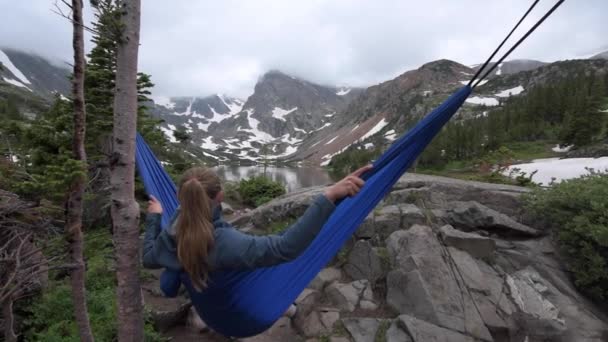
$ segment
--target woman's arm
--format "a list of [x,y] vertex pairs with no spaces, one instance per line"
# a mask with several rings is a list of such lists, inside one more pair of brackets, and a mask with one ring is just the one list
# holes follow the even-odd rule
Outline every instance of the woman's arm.
[[146,217],[145,228],[145,233],[143,245],[143,253],[142,260],[144,268],[157,269],[163,267],[156,258],[155,249],[155,242],[161,230],[161,222],[162,208],[159,202],[152,196],[151,196]]
[[215,257],[212,261],[214,266],[218,268],[246,269],[270,266],[293,260],[305,251],[321,229],[335,208],[334,202],[347,196],[353,196],[357,194],[364,183],[360,176],[372,167],[367,166],[356,171],[339,182],[325,190],[324,194],[317,196],[302,216],[281,235],[254,236],[246,234],[234,229],[219,229],[216,233]]
[[215,253],[213,263],[214,268],[247,269],[271,266],[295,259],[309,246],[336,207],[325,195],[319,195],[300,218],[280,235],[253,236],[234,229],[217,229],[214,249]]

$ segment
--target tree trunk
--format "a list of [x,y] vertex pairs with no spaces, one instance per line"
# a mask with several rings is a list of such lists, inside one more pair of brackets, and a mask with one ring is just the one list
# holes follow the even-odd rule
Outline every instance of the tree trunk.
[[2,304],[2,314],[4,321],[4,341],[9,342],[17,342],[17,337],[14,332],[13,327],[14,329],[14,319],[12,305],[13,307],[13,300],[10,298],[3,303]]
[[74,110],[73,154],[75,159],[82,162],[83,172],[72,181],[67,205],[66,222],[66,238],[70,246],[70,253],[74,267],[71,272],[72,296],[75,316],[81,341],[94,341],[90,325],[86,301],[85,278],[85,267],[83,255],[83,234],[82,230],[83,200],[86,183],[86,173],[85,128],[86,120],[84,94],[84,71],[85,67],[84,50],[84,41],[82,11],[83,7],[82,0],[72,0],[73,21],[73,39],[74,61],[73,78],[72,83],[73,87],[72,91]]
[[139,207],[134,198],[135,142],[137,115],[137,71],[140,19],[140,0],[121,0],[119,4],[122,13],[121,22],[124,31],[118,42],[117,53],[116,89],[114,108],[113,151],[111,164],[112,206],[112,215],[116,253],[118,316],[118,341],[143,341],[143,307],[141,295],[139,272]]

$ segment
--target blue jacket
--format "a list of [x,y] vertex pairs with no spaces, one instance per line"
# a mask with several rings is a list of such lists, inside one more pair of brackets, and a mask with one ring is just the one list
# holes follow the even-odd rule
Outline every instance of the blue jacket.
[[[221,218],[221,209],[218,205],[213,212],[214,237],[215,241],[208,260],[211,270],[244,270],[275,265],[293,260],[303,253],[316,236],[335,208],[334,204],[323,195],[318,195],[302,216],[292,225],[279,235],[254,236],[239,231]],[[183,270],[177,257],[177,247],[175,239],[175,222],[180,210],[178,209],[171,220],[170,228],[161,230],[161,214],[148,214],[146,218],[146,230],[143,247],[143,267],[148,268],[165,268],[170,272],[161,277],[161,289],[169,296],[176,295],[179,288],[179,272]]]

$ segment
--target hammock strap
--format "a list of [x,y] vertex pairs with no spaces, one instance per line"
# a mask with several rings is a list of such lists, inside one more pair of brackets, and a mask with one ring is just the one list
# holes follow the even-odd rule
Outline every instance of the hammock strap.
[[527,11],[521,18],[506,37],[504,39],[501,43],[494,51],[481,67],[478,70],[468,84],[470,87],[474,81],[481,73],[491,61],[498,52],[519,26],[537,4],[540,0],[536,0]]
[[565,0],[560,0],[523,36],[501,59],[497,62],[473,85],[473,89],[478,86],[480,82],[484,79],[501,63],[530,35],[533,32],[553,13]]

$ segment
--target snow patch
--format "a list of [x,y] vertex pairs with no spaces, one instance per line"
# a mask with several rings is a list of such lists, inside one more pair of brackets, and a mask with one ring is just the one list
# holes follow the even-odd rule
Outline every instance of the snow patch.
[[296,131],[297,131],[307,134],[308,132],[302,129],[295,127],[292,128]]
[[562,148],[560,145],[555,145],[552,149],[552,151],[560,153],[562,153],[570,151],[573,146],[574,145],[570,145]]
[[228,103],[225,98],[222,94],[217,95],[224,104],[225,106],[229,108],[229,115],[231,116],[241,112],[244,104],[243,102],[237,99],[234,99],[228,100],[232,103]]
[[374,144],[372,143],[366,143],[365,145],[364,143],[364,148],[366,149],[370,149],[374,147]]
[[381,130],[387,125],[388,125],[388,120],[387,122],[385,118],[381,118],[383,119],[379,122],[369,131],[362,137],[356,141],[363,141],[368,138],[379,132]]
[[324,115],[326,117],[332,117],[336,114],[335,113],[334,111],[333,113]]
[[242,129],[240,130],[248,132],[254,135],[255,139],[260,142],[269,142],[275,139],[269,134],[258,129],[259,121],[252,117],[254,110],[252,109],[248,109],[246,110],[249,126],[252,128],[248,129]]
[[202,140],[202,142],[201,146],[203,149],[214,150],[218,148],[219,146],[219,145],[213,142],[211,136],[208,136],[208,137]]
[[23,83],[27,84],[31,84],[31,83],[21,71],[14,65],[6,54],[1,50],[0,51],[0,61],[6,69],[7,69],[16,77]]
[[523,92],[524,90],[524,88],[520,85],[516,87],[510,89],[504,90],[496,94],[495,95],[495,96],[500,97],[507,97],[517,95]]
[[390,141],[394,141],[396,138],[396,134],[394,129],[390,129],[392,130],[387,131],[384,135],[385,138]]
[[346,94],[350,93],[351,89],[349,88],[344,88],[339,91],[335,93],[337,94],[335,95],[341,96],[348,95]]
[[332,139],[325,143],[325,145],[329,145],[330,144],[338,138],[338,136],[337,136],[333,138]]
[[494,75],[500,76],[502,73],[502,69],[503,63],[500,63],[497,68],[496,74]]
[[162,96],[152,96],[151,98],[156,105],[159,105],[164,107],[168,109],[174,109],[175,105],[175,103],[171,101],[170,97]]
[[169,128],[166,128],[162,126],[160,126],[161,131],[163,132],[170,142],[174,143],[178,142],[173,133],[175,129],[175,126],[171,125],[168,126],[173,126],[173,129]]
[[272,112],[272,117],[276,118],[280,120],[286,121],[285,116],[293,112],[299,108],[297,107],[295,107],[289,110],[286,110],[279,107],[275,107]]
[[352,132],[356,130],[360,125],[358,123],[353,129],[352,128],[350,132]]
[[497,106],[499,105],[499,101],[497,99],[493,98],[487,98],[475,96],[475,97],[468,98],[465,102],[478,105],[493,106]]
[[16,80],[3,77],[3,80],[8,83],[14,85],[18,87],[22,87],[30,91],[32,91],[32,90],[22,83]]
[[289,133],[287,134],[286,134],[281,137],[281,141],[283,142],[291,145],[296,144],[304,140],[300,139],[294,137],[292,138]]
[[516,168],[522,172],[526,172],[529,176],[533,171],[538,171],[531,179],[535,182],[544,185],[549,185],[554,177],[557,183],[567,179],[576,178],[589,173],[588,168],[603,172],[608,170],[608,157],[603,157],[599,158],[570,158],[566,159],[550,158],[534,160],[530,163],[520,164],[510,166],[503,174],[509,175],[510,171]]

